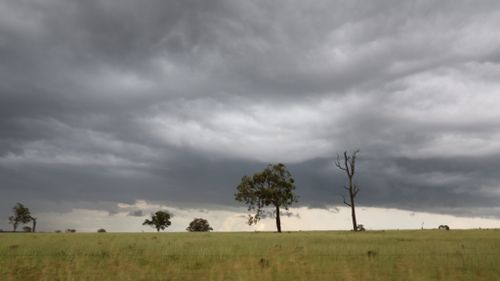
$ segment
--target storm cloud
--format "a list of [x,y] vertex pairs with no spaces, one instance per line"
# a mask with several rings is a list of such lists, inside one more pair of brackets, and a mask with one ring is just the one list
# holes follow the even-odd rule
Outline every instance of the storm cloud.
[[[0,0],[0,213],[6,216],[14,202],[21,201],[39,211],[65,212],[77,207],[115,211],[119,202],[132,203],[137,200],[160,201],[177,207],[219,209],[239,207],[233,195],[241,176],[262,170],[269,163],[284,162],[297,180],[300,207],[327,208],[342,204],[342,187],[346,178],[332,165],[337,153],[360,148],[358,167],[359,202],[362,206],[499,218],[500,186],[500,36],[500,3],[493,1],[285,1],[190,0],[186,1],[133,0],[78,1],[52,0],[48,1]],[[143,215],[139,210],[130,210],[131,217]]]

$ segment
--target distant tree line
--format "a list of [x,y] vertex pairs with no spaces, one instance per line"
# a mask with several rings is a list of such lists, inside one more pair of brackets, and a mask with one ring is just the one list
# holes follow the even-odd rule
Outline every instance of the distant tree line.
[[[164,230],[171,225],[170,219],[174,216],[170,212],[166,211],[158,211],[151,215],[151,219],[146,219],[143,223],[143,225],[148,225],[154,228],[159,232],[160,230]],[[187,231],[192,232],[207,232],[213,230],[213,229],[209,224],[207,220],[202,218],[194,218],[190,223],[186,229]]]
[[[22,228],[24,232],[35,232],[37,219],[31,215],[30,210],[21,203],[16,203],[12,209],[13,215],[9,217],[9,223],[13,225],[13,230],[15,233],[21,224],[27,224],[31,222],[33,226],[25,226]],[[167,211],[158,211],[151,215],[151,219],[146,219],[143,223],[143,225],[148,225],[154,227],[157,231],[164,230],[171,225],[172,214]],[[205,232],[213,230],[206,219],[200,218],[194,218],[187,227],[186,230],[190,232]],[[64,231],[67,233],[75,233],[77,229],[69,228]],[[105,228],[101,228],[96,231],[102,234],[106,232]],[[55,233],[61,233],[61,230],[56,230]],[[4,232],[1,229],[0,232]]]

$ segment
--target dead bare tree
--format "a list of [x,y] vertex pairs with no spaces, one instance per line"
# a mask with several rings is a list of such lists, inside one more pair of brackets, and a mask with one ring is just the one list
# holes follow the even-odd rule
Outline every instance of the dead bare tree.
[[347,192],[349,196],[349,201],[350,202],[346,201],[346,196],[342,195],[345,205],[351,207],[351,212],[353,227],[353,231],[359,231],[356,219],[355,206],[355,198],[359,192],[359,188],[354,184],[353,179],[355,172],[356,157],[360,150],[354,150],[351,155],[348,155],[346,150],[343,155],[343,160],[340,155],[337,155],[337,159],[334,164],[341,170],[345,171],[347,175],[348,179],[348,186],[344,186],[344,188]]

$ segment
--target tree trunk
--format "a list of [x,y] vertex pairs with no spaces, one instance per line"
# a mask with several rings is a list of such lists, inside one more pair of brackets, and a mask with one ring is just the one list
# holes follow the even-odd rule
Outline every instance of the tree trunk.
[[276,206],[276,222],[277,232],[280,233],[281,233],[281,226],[280,215],[280,211],[279,206]]
[[13,227],[14,232],[16,232],[17,228],[17,223],[15,223],[14,222]]
[[358,231],[357,224],[355,209],[355,203],[354,199],[355,195],[353,193],[353,188],[352,177],[349,177],[349,192],[350,198],[351,214],[352,218],[353,228],[354,231]]
[[31,225],[33,225],[32,228],[32,232],[36,232],[36,222],[37,224],[36,219],[32,219],[33,224]]
[[354,231],[358,231],[357,224],[356,216],[355,211],[355,204],[353,199],[351,196],[351,213],[352,217],[353,229]]

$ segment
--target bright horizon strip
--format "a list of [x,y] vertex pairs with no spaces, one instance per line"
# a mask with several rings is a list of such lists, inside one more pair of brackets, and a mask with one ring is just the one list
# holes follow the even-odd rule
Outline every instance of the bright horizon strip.
[[[384,208],[363,207],[359,206],[357,210],[359,218],[359,224],[363,224],[367,230],[414,230],[421,229],[423,224],[423,229],[435,229],[442,224],[450,226],[451,230],[458,229],[500,228],[500,220],[487,218],[473,217],[462,217],[449,215]],[[128,216],[128,212],[119,212],[115,214],[110,214],[106,211],[79,209],[75,209],[66,214],[54,213],[38,213],[38,228],[40,232],[52,232],[56,230],[63,231],[68,228],[75,228],[79,232],[95,232],[100,228],[104,228],[109,232],[157,232],[154,228],[142,226],[142,222],[150,215],[145,212],[145,216],[137,217]],[[207,219],[216,232],[265,231],[274,232],[276,228],[274,218],[263,219],[256,225],[250,226],[246,225],[246,212],[233,210],[203,210],[170,208],[162,205],[162,210],[168,210],[173,213],[172,224],[166,231],[171,232],[186,232],[185,228],[193,218],[198,217]],[[332,209],[324,209],[300,207],[290,209],[292,216],[282,216],[282,223],[283,231],[350,231],[352,226],[349,208],[343,207]],[[3,223],[2,230],[11,231],[11,226]]]

